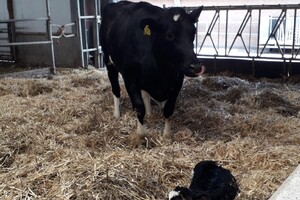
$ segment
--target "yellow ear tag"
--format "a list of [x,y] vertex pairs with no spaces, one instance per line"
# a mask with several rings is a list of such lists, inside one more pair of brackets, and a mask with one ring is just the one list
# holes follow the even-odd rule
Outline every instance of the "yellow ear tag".
[[146,25],[144,28],[144,35],[146,35],[150,36],[151,35],[151,31],[149,27],[149,25]]

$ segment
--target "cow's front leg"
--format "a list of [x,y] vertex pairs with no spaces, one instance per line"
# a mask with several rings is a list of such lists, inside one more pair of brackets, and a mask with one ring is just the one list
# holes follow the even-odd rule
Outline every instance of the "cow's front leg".
[[165,119],[165,125],[163,134],[163,138],[169,140],[172,138],[171,129],[171,123],[169,118]]
[[[169,99],[166,103],[163,110],[164,115],[165,119],[165,125],[163,134],[163,138],[168,140],[172,139],[171,126],[171,121],[170,119],[173,114],[175,106],[175,101],[173,104],[173,100],[171,100]],[[176,99],[175,100],[176,102]]]
[[138,122],[137,123],[137,136],[141,139],[142,139],[146,136],[147,132],[147,131],[144,125],[145,110],[145,107],[143,102],[142,97],[137,97],[139,98],[135,98],[134,103],[133,103],[137,113]]
[[136,84],[126,83],[125,81],[125,85],[129,96],[133,107],[136,110],[137,114],[138,121],[137,124],[137,135],[139,139],[143,139],[146,136],[147,132],[147,131],[144,125],[144,121],[145,113],[146,113],[141,92],[141,90],[138,90],[135,85]]
[[171,123],[170,119],[174,112],[176,100],[182,86],[184,75],[180,76],[177,82],[175,83],[177,83],[174,88],[171,92],[169,97],[165,104],[163,109],[163,113],[165,118],[165,126],[163,134],[163,137],[168,140],[172,139],[171,127]]

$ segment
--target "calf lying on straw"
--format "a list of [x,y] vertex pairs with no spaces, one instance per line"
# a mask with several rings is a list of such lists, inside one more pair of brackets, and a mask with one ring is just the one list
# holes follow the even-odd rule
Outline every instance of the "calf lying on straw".
[[220,166],[218,166],[216,162],[212,161],[203,161],[198,163],[195,167],[193,171],[193,175],[190,186],[189,188],[177,186],[174,190],[169,193],[169,200],[232,200],[238,195],[239,189],[235,178],[230,171]]

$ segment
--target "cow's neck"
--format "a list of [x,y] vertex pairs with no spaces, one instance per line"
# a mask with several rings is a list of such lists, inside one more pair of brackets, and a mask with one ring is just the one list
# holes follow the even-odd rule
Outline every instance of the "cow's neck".
[[178,68],[179,67],[174,64],[170,63],[170,61],[167,61],[161,60],[160,64],[159,62],[159,67],[164,77],[171,77],[169,78],[175,77],[177,76],[179,72]]

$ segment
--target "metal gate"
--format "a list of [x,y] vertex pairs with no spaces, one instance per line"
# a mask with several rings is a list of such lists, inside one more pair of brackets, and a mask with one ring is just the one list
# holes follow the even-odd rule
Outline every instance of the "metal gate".
[[[14,38],[13,36],[14,30],[14,25],[13,23],[5,22],[7,23],[2,22],[4,23],[0,23],[0,42],[3,43],[13,42]],[[15,49],[12,45],[12,47],[3,46],[1,47],[0,48],[0,61],[10,62],[14,62],[15,60],[15,56],[16,54]],[[13,10],[12,3],[13,2],[10,1],[6,2],[7,12],[3,12],[2,15],[6,15],[4,16],[8,19],[13,19]]]
[[[195,49],[200,57],[216,60],[221,59],[247,60],[252,62],[253,72],[255,71],[255,63],[258,61],[265,61],[270,63],[281,62],[283,67],[283,74],[288,76],[292,65],[299,67],[300,61],[300,8],[299,4],[293,4],[289,5],[262,5],[240,6],[216,6],[204,7],[199,19],[197,26],[198,30],[195,43]],[[190,10],[195,9],[190,7],[185,9]]]
[[[4,4],[6,4],[8,13],[7,15],[7,19],[5,20],[0,20],[1,36],[2,34],[0,45],[0,61],[3,62],[15,62],[17,57],[17,53],[15,48],[16,46],[31,45],[48,45],[51,50],[53,71],[55,71],[55,62],[53,44],[52,34],[52,30],[50,16],[50,7],[49,0],[45,0],[46,12],[46,17],[42,17],[31,19],[15,19],[14,14],[13,1],[4,1]],[[18,22],[28,22],[30,21],[38,21],[45,22],[46,28],[46,39],[44,40],[38,41],[16,42],[15,39],[15,30],[16,32],[15,23]]]
[[[195,42],[195,49],[200,57],[213,60],[224,59],[246,60],[251,62],[254,70],[256,61],[264,60],[274,62],[280,62],[284,67],[284,75],[289,75],[291,66],[296,64],[298,68],[300,61],[300,8],[299,4],[289,5],[262,5],[240,6],[218,6],[204,7],[197,26],[198,30]],[[30,45],[44,45],[49,47],[53,69],[55,71],[54,43],[52,39],[63,37],[70,37],[77,36],[74,40],[70,41],[72,49],[72,41],[76,42],[80,46],[76,48],[77,53],[68,59],[80,59],[81,65],[87,67],[90,63],[98,68],[103,66],[101,46],[99,40],[99,29],[101,21],[101,1],[107,1],[111,2],[111,0],[82,0],[70,1],[70,6],[74,8],[71,12],[75,18],[76,22],[60,25],[53,24],[50,17],[49,0],[45,0],[46,13],[44,17],[29,19],[15,19],[12,3],[8,0],[1,0],[7,8],[7,14],[0,13],[1,19],[5,15],[5,20],[0,20],[0,61],[14,62],[18,56],[15,46]],[[45,40],[20,42],[15,41],[15,23],[23,22],[36,21],[43,22],[46,27]],[[76,26],[77,34],[70,33],[66,34],[64,30],[69,26]],[[187,7],[186,10],[192,10],[192,7]],[[68,50],[61,48],[62,51]],[[71,48],[66,45],[65,48]]]

